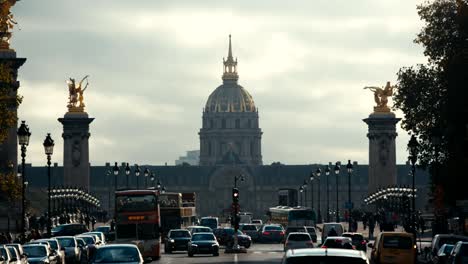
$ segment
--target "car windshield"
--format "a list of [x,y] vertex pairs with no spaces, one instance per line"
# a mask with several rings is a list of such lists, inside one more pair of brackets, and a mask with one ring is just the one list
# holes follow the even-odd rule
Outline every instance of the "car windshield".
[[410,237],[404,236],[384,236],[383,243],[383,247],[385,248],[404,249],[409,249],[413,246],[412,244],[412,240]]
[[265,226],[264,230],[267,231],[282,231],[283,229],[282,227],[278,226]]
[[307,234],[290,234],[287,239],[289,241],[310,241],[310,236]]
[[357,258],[344,257],[326,256],[303,256],[301,257],[291,257],[286,260],[286,264],[308,264],[312,263],[323,264],[367,264],[367,261],[365,259]]
[[16,258],[18,257],[16,253],[16,249],[13,247],[7,247],[10,253],[10,255],[11,255]]
[[74,238],[57,238],[57,239],[59,242],[60,246],[64,248],[67,247],[76,247],[76,243]]
[[315,233],[316,231],[314,227],[306,227],[307,232],[311,233]]
[[58,245],[57,241],[53,240],[47,240],[47,241],[52,249],[56,250],[58,249]]
[[1,247],[3,248],[0,248],[0,255],[3,256],[3,257],[6,261],[8,259],[8,255],[5,248]]
[[190,233],[189,232],[184,230],[179,230],[181,231],[171,231],[170,236],[172,238],[185,238],[190,237]]
[[192,241],[210,240],[216,240],[214,236],[215,235],[209,234],[194,234],[192,238]]
[[81,237],[78,238],[80,238],[88,245],[93,244],[95,243],[93,238],[89,236],[85,236]]
[[23,246],[24,253],[30,258],[43,257],[47,256],[47,251],[45,247],[46,246],[25,246],[24,248]]
[[108,248],[99,248],[95,254],[94,263],[107,263],[128,262],[140,262],[140,259],[138,249],[133,247],[112,247]]
[[439,251],[439,255],[443,253],[447,255],[451,253],[451,252],[454,247],[454,245],[446,244],[444,245],[446,246],[442,246]]
[[253,230],[251,231],[256,231],[256,226],[254,225],[244,225],[243,227],[242,225],[242,230],[245,231],[249,231]]
[[341,236],[346,237],[348,237],[352,239],[353,243],[359,243],[364,240],[363,236],[358,234],[344,234]]

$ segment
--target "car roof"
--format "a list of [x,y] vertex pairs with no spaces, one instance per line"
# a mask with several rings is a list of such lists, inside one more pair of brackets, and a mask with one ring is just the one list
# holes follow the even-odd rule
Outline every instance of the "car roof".
[[63,238],[74,238],[74,236],[59,236],[55,237],[56,239]]
[[189,232],[189,230],[185,229],[173,229],[169,230],[169,232],[176,231],[182,231]]
[[194,233],[194,235],[205,234],[213,235],[213,233],[207,232],[196,232],[198,233]]
[[314,256],[338,256],[358,258],[362,259],[366,259],[365,255],[362,251],[358,250],[341,249],[327,248],[311,248],[307,249],[299,249],[289,250],[285,253],[287,258],[293,257]]
[[439,234],[435,235],[435,238],[439,237],[440,238],[452,237],[455,238],[463,238],[468,239],[468,236],[459,235],[451,234]]
[[23,245],[23,249],[25,247],[36,247],[38,246],[43,247],[47,249],[47,246],[44,244],[34,243],[32,244],[27,244]]
[[329,236],[325,239],[327,240],[331,240],[335,239],[336,241],[336,239],[345,240],[350,240],[352,239],[348,237],[338,236]]
[[132,244],[108,244],[101,246],[97,249],[113,248],[126,247],[130,247],[138,249],[138,247],[136,245]]
[[349,235],[353,235],[351,236],[358,235],[363,236],[363,234],[358,232],[346,232],[342,234],[342,236]]

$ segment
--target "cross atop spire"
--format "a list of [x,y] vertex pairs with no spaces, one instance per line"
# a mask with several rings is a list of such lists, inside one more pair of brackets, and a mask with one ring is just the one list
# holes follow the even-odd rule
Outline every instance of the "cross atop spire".
[[228,56],[226,60],[223,57],[224,71],[223,75],[222,77],[223,81],[230,80],[238,81],[237,66],[237,57],[235,61],[232,55],[232,52],[231,35],[229,35],[229,41]]

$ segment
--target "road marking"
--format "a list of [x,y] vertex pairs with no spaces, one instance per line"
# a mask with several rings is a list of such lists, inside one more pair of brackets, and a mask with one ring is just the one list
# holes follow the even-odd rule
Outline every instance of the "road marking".
[[236,254],[234,254],[234,263],[238,263],[238,255]]

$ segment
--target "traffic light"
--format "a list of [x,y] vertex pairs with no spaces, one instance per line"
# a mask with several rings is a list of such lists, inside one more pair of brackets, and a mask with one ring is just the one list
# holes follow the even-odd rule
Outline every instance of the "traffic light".
[[233,203],[238,203],[239,201],[239,192],[238,188],[233,188],[232,191],[232,195]]

